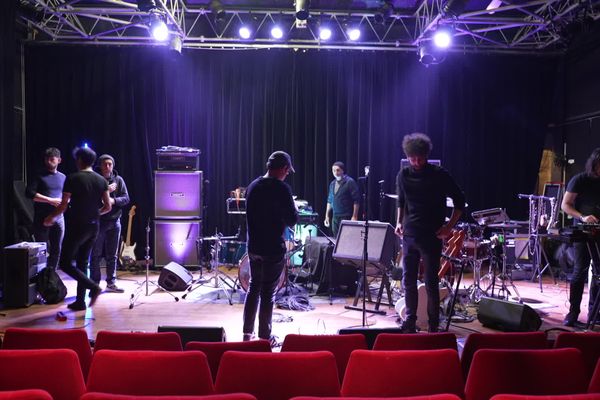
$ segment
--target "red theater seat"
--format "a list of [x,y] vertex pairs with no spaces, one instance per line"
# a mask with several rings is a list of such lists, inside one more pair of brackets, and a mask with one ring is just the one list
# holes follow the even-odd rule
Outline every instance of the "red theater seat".
[[597,363],[595,370],[591,378],[588,390],[589,393],[600,393],[600,359]]
[[348,360],[352,351],[359,349],[367,349],[366,341],[363,334],[331,335],[311,335],[287,334],[282,345],[281,352],[295,351],[295,352],[318,351],[330,351],[334,356],[336,360],[340,380],[342,380],[344,375]]
[[583,332],[579,333],[573,332],[562,332],[557,337],[554,346],[556,348],[578,348],[582,353],[585,364],[589,374],[590,377],[594,371],[596,364],[600,358],[600,333],[594,332]]
[[490,400],[600,400],[600,394],[590,394],[586,393],[586,394],[559,395],[541,395],[537,396],[533,395],[525,395],[503,394],[493,396]]
[[545,332],[514,332],[512,333],[473,333],[468,336],[465,343],[461,358],[461,363],[464,376],[466,379],[475,352],[480,349],[545,349],[548,347]]
[[415,396],[401,397],[387,397],[383,398],[379,397],[319,397],[301,396],[295,397],[289,400],[384,400],[449,400],[460,400],[461,398],[455,395],[451,394],[440,394],[436,395]]
[[341,395],[347,397],[387,397],[418,396],[440,394],[453,394],[462,397],[464,384],[457,352],[449,349],[439,350],[389,351],[379,351],[357,350],[353,352],[350,358],[343,381]]
[[137,351],[101,350],[94,353],[87,384],[87,392],[98,392],[115,394],[138,395],[206,395],[215,393],[206,357],[203,353],[195,351],[184,352],[168,351]]
[[85,391],[85,384],[77,355],[72,349],[41,349],[37,350],[0,350],[0,391],[11,391],[27,389],[39,389],[48,392],[54,400],[77,400]]
[[8,328],[5,333],[3,347],[3,349],[70,349],[76,352],[79,360],[81,370],[85,379],[87,377],[92,357],[92,352],[87,335],[86,331],[82,329],[56,329]]
[[52,400],[52,396],[46,391],[38,389],[25,389],[27,390],[4,391],[0,391],[0,400]]
[[223,354],[227,351],[263,352],[271,352],[271,347],[268,340],[254,340],[256,341],[236,342],[188,342],[185,347],[185,350],[191,350],[202,351],[207,357],[213,380],[215,380],[220,362]]
[[94,347],[94,351],[105,350],[145,350],[168,351],[182,351],[182,345],[180,337],[176,332],[126,332],[98,331],[96,338],[96,342]]
[[261,353],[228,351],[222,357],[215,385],[216,393],[228,393],[241,392],[253,394],[258,400],[287,400],[295,396],[339,396],[340,386],[335,359],[332,353],[324,351],[310,352]]
[[81,398],[81,400],[134,400],[138,399],[145,400],[256,400],[255,396],[245,393],[238,393],[214,395],[182,396],[175,395],[169,396],[141,396],[123,395],[103,393],[92,392],[84,394]]
[[588,386],[588,381],[585,367],[580,350],[569,348],[567,349],[521,350],[509,350],[487,349],[478,350],[475,354],[465,387],[466,400],[487,400],[497,394],[552,395],[575,394],[586,393]]
[[418,334],[405,334],[383,333],[378,335],[373,346],[373,350],[423,350],[448,349],[457,350],[456,334],[444,332],[442,333]]

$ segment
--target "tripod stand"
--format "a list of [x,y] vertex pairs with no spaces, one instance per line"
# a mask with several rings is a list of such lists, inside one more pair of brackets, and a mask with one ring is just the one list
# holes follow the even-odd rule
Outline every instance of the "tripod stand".
[[519,303],[523,303],[517,288],[508,272],[506,258],[507,249],[506,236],[506,230],[514,229],[518,226],[515,225],[502,223],[500,224],[493,224],[489,225],[490,228],[502,230],[501,236],[499,236],[498,241],[501,246],[501,254],[496,254],[492,253],[491,261],[494,265],[494,271],[498,271],[498,264],[500,264],[500,273],[498,274],[494,273],[491,288],[491,296],[493,297],[497,277],[500,281],[500,286],[498,290],[498,297],[508,300],[511,293],[508,286],[510,286],[514,291]]
[[[130,300],[129,309],[133,309],[135,304],[142,292],[142,289],[145,285],[145,296],[149,296],[153,294],[156,290],[161,290],[167,293],[175,299],[176,303],[180,299],[172,293],[159,286],[155,281],[150,281],[149,277],[150,257],[150,244],[149,240],[150,228],[150,218],[148,218],[146,229],[146,233],[145,260],[145,280],[142,282],[138,282],[138,286],[132,294],[131,293]],[[151,286],[155,287],[151,293],[149,287]]]

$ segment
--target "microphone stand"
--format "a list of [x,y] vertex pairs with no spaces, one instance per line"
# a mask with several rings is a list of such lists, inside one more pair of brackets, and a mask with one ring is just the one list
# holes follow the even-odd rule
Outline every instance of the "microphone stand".
[[368,198],[369,190],[369,166],[365,166],[365,182],[364,203],[365,225],[363,243],[362,275],[362,286],[363,292],[362,297],[362,327],[367,327],[366,314],[366,301],[367,295],[368,285],[366,273],[366,269],[368,258],[368,243],[369,223],[368,204],[369,196]]

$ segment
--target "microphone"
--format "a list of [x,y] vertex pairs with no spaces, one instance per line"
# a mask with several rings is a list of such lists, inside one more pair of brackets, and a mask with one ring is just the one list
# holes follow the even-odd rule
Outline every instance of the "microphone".
[[370,167],[371,166],[367,165],[364,167],[364,171],[365,177],[368,177],[369,175]]

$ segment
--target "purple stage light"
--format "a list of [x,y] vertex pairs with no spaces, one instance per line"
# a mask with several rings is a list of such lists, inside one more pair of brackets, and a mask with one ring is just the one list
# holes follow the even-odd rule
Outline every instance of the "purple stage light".
[[283,37],[283,33],[282,29],[278,26],[274,26],[271,30],[271,36],[275,39],[280,39]]
[[156,41],[165,41],[169,38],[169,33],[168,28],[165,22],[159,19],[160,20],[153,21],[150,28],[151,30],[152,35]]
[[354,41],[360,40],[359,39],[361,35],[361,31],[357,28],[352,28],[347,31],[348,36],[349,40]]
[[325,28],[320,28],[319,32],[319,36],[321,40],[328,40],[331,38],[332,34],[332,33],[331,29],[324,27]]
[[434,33],[433,40],[434,44],[438,47],[441,48],[448,48],[452,42],[452,38],[451,34],[448,30],[444,29],[439,29]]
[[241,26],[239,30],[239,36],[243,39],[249,39],[251,35],[251,32],[249,28],[245,26]]

